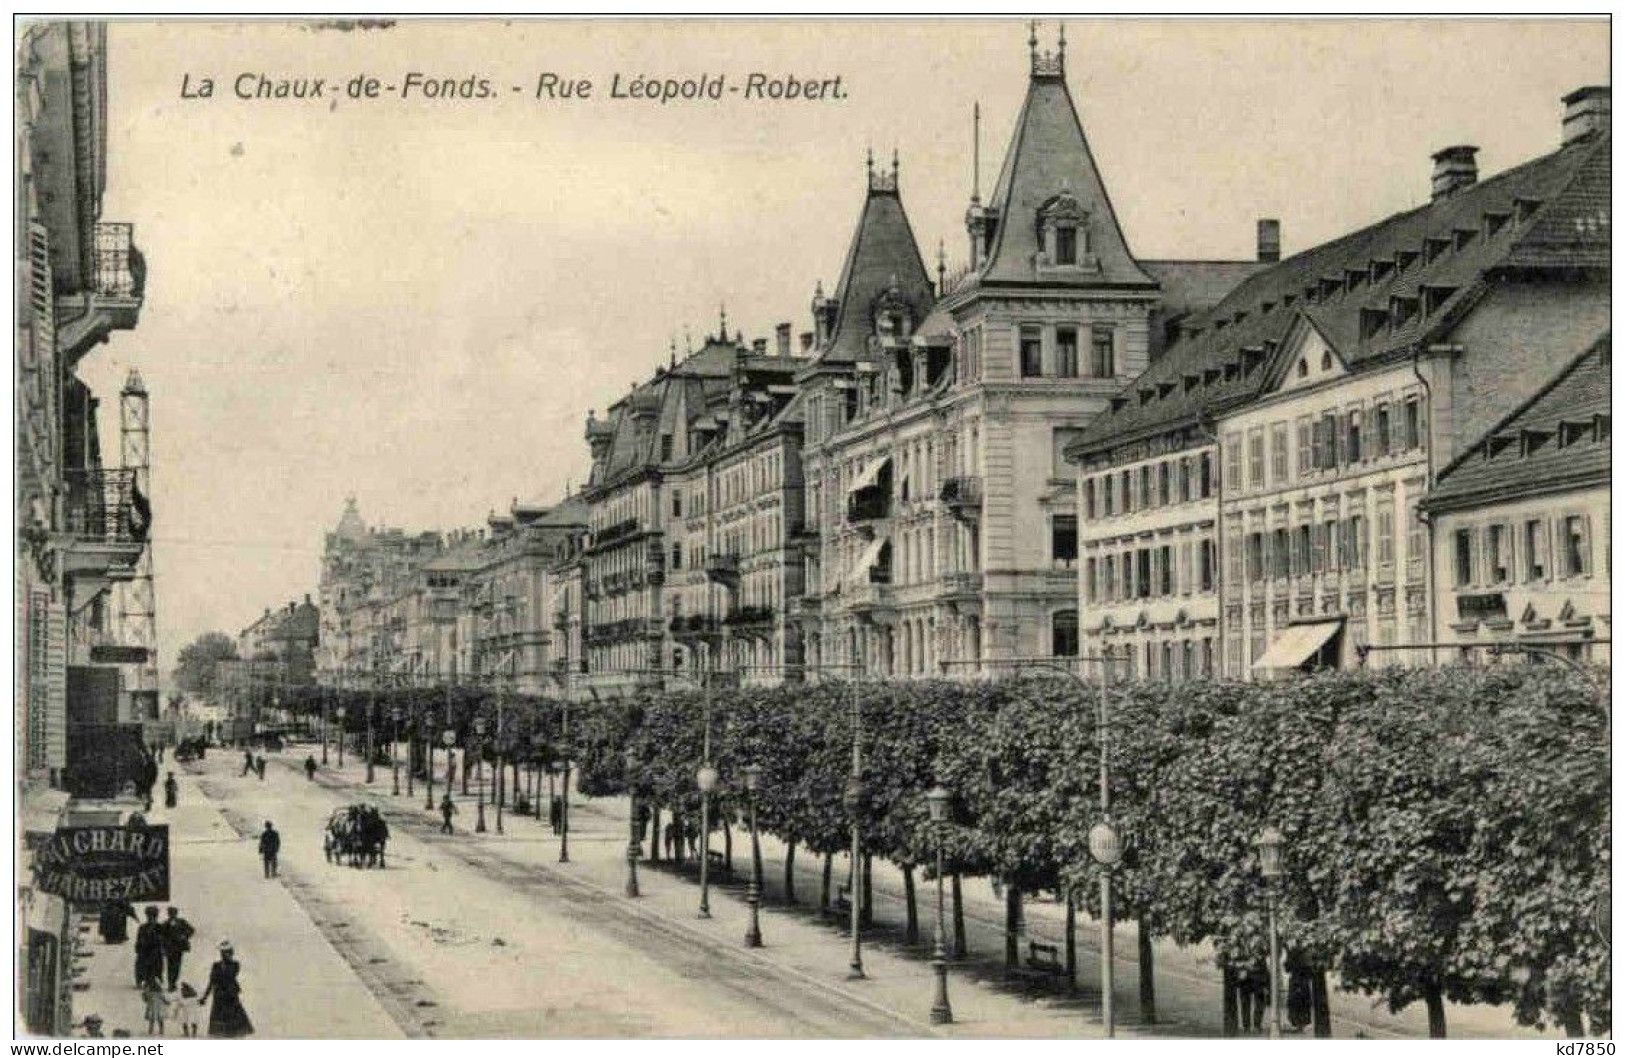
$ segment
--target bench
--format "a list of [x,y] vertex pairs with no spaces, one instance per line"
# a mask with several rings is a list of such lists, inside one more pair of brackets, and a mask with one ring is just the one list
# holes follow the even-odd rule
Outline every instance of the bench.
[[1062,959],[1059,945],[1029,941],[1026,964],[1029,969],[1056,976],[1065,976],[1067,971]]

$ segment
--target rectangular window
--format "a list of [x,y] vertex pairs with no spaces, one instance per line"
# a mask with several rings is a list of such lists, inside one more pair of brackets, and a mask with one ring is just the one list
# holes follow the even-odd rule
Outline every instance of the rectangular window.
[[1115,578],[1116,566],[1115,555],[1105,555],[1101,560],[1101,586],[1100,593],[1102,600],[1107,602],[1115,601],[1115,593],[1116,587]]
[[1302,417],[1297,420],[1296,426],[1297,452],[1297,470],[1299,475],[1303,476],[1312,470],[1314,465],[1312,461],[1313,455],[1312,430],[1313,422],[1307,417]]
[[1419,506],[1413,504],[1410,508],[1409,515],[1407,549],[1408,565],[1414,565],[1420,570],[1426,549],[1426,530],[1421,518]]
[[1096,519],[1095,479],[1091,478],[1083,482],[1082,488],[1084,500],[1085,518],[1092,521]]
[[1524,545],[1526,560],[1526,582],[1544,581],[1550,577],[1550,565],[1549,534],[1547,522],[1543,519],[1533,519],[1526,521],[1524,529]]
[[1322,416],[1320,426],[1321,437],[1319,470],[1335,470],[1338,465],[1338,417],[1333,413],[1328,412]]
[[1200,497],[1205,499],[1211,497],[1214,486],[1212,457],[1210,453],[1203,453],[1200,459]]
[[1507,526],[1500,524],[1491,524],[1487,530],[1487,540],[1486,555],[1488,562],[1489,583],[1497,585],[1508,583],[1512,580],[1512,562],[1510,532]]
[[1059,226],[1055,229],[1056,241],[1056,263],[1060,265],[1072,265],[1077,263],[1077,247],[1076,228],[1069,226]]
[[1382,506],[1377,509],[1376,522],[1377,563],[1379,567],[1391,567],[1394,561],[1394,535],[1393,510],[1391,506]]
[[1109,473],[1100,478],[1102,508],[1104,517],[1109,517],[1115,514],[1115,476]]
[[1294,575],[1302,576],[1311,573],[1313,525],[1305,523],[1298,527],[1296,537],[1296,545],[1294,553]]
[[1223,472],[1233,491],[1244,487],[1241,471],[1241,438],[1239,434],[1230,434],[1224,438],[1223,446],[1224,450],[1224,463]]
[[1135,572],[1136,598],[1150,598],[1152,586],[1151,567],[1152,553],[1150,549],[1140,549],[1135,552]]
[[1093,603],[1097,601],[1097,582],[1098,564],[1096,558],[1088,558],[1086,562],[1084,582],[1085,586],[1086,601]]
[[1122,509],[1124,513],[1132,513],[1139,508],[1138,498],[1135,494],[1134,489],[1135,478],[1131,471],[1125,470],[1120,474],[1122,503]]
[[673,544],[671,551],[671,563],[673,571],[682,569],[682,556],[681,545]]
[[1290,531],[1286,528],[1282,527],[1274,530],[1272,544],[1273,570],[1274,576],[1278,579],[1286,579],[1291,573],[1291,546]]
[[1162,546],[1159,553],[1160,567],[1158,581],[1158,594],[1164,597],[1174,595],[1173,569],[1172,564],[1173,552],[1171,546]]
[[680,492],[673,492],[672,499],[672,515],[675,517],[681,517],[682,513],[682,498]]
[[674,440],[672,436],[668,435],[662,435],[660,447],[661,451],[661,462],[668,462],[672,459],[673,453]]
[[1408,450],[1422,445],[1420,398],[1413,396],[1406,400],[1403,408],[1402,431],[1402,442],[1403,448]]
[[1567,515],[1560,520],[1564,576],[1582,576],[1590,573],[1592,559],[1588,518],[1580,515]]
[[1148,509],[1153,508],[1157,505],[1157,495],[1154,482],[1153,469],[1150,465],[1142,465],[1139,470],[1139,486],[1138,493],[1142,508]]
[[1355,515],[1349,519],[1349,533],[1350,554],[1349,569],[1358,570],[1365,568],[1367,560],[1368,540],[1368,530],[1365,518],[1361,515]]
[[1392,451],[1391,418],[1389,405],[1385,402],[1378,405],[1375,412],[1374,455],[1378,458],[1386,457]]
[[1255,582],[1263,579],[1264,572],[1263,561],[1263,534],[1254,531],[1246,536],[1245,573],[1248,580]]
[[1039,377],[1042,373],[1042,341],[1040,328],[1033,326],[1021,326],[1019,334],[1019,346],[1020,374],[1022,378]]
[[1052,523],[1052,559],[1055,564],[1070,568],[1077,558],[1077,520],[1075,515],[1054,515]]
[[1172,493],[1172,478],[1170,464],[1165,461],[1159,464],[1157,469],[1160,501],[1163,506],[1169,505],[1174,501]]
[[1323,523],[1312,526],[1310,558],[1310,571],[1315,574],[1323,573],[1326,568],[1326,527]]
[[1247,487],[1259,490],[1265,486],[1265,467],[1264,436],[1262,428],[1255,428],[1248,433],[1248,470]]
[[1346,422],[1345,460],[1349,463],[1355,463],[1361,461],[1363,455],[1362,448],[1362,411],[1355,409],[1347,413]]
[[1277,485],[1285,484],[1288,480],[1289,469],[1288,429],[1286,424],[1273,424],[1271,435],[1271,450],[1270,457],[1272,482]]
[[1202,540],[1198,549],[1200,568],[1200,591],[1208,592],[1213,589],[1214,565],[1214,542],[1210,540]]
[[1472,585],[1474,581],[1474,534],[1472,529],[1464,528],[1456,531],[1454,535],[1454,558],[1455,586],[1459,588]]
[[1178,494],[1181,502],[1189,502],[1195,498],[1193,491],[1194,485],[1191,462],[1189,456],[1179,460],[1178,483]]
[[1078,338],[1077,329],[1072,327],[1061,327],[1056,329],[1056,375],[1065,378],[1078,377]]
[[1092,377],[1107,378],[1116,376],[1115,355],[1115,330],[1109,325],[1095,325],[1091,331],[1091,350],[1090,373]]

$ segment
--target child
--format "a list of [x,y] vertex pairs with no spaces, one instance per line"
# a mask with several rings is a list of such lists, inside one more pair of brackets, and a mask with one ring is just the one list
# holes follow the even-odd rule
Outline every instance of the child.
[[161,1036],[165,1034],[165,1022],[169,1001],[158,979],[149,977],[142,987],[148,1036]]
[[188,983],[183,982],[180,987],[180,999],[176,1006],[177,1018],[183,1037],[196,1038],[198,1030],[198,1018],[200,1006],[196,990]]

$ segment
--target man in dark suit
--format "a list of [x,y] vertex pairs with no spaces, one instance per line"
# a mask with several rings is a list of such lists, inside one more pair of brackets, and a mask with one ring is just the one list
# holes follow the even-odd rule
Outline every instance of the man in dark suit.
[[280,848],[280,835],[274,828],[271,821],[266,821],[263,831],[259,838],[258,847],[261,856],[265,879],[277,877],[277,858]]
[[177,988],[184,956],[190,949],[190,941],[195,931],[193,926],[180,916],[177,908],[170,906],[167,910],[167,919],[162,923],[163,935],[163,944],[168,991],[174,992]]
[[135,983],[138,988],[149,980],[158,981],[162,980],[164,955],[164,929],[158,918],[158,908],[149,905],[145,910],[145,920],[138,929],[135,940],[135,962],[134,973]]

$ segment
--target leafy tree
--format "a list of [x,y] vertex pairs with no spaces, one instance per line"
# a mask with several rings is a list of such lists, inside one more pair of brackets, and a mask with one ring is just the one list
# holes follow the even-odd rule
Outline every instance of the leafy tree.
[[220,632],[206,632],[178,651],[175,673],[176,685],[186,693],[206,698],[212,696],[219,685],[217,665],[220,661],[233,660],[238,657],[232,637]]

